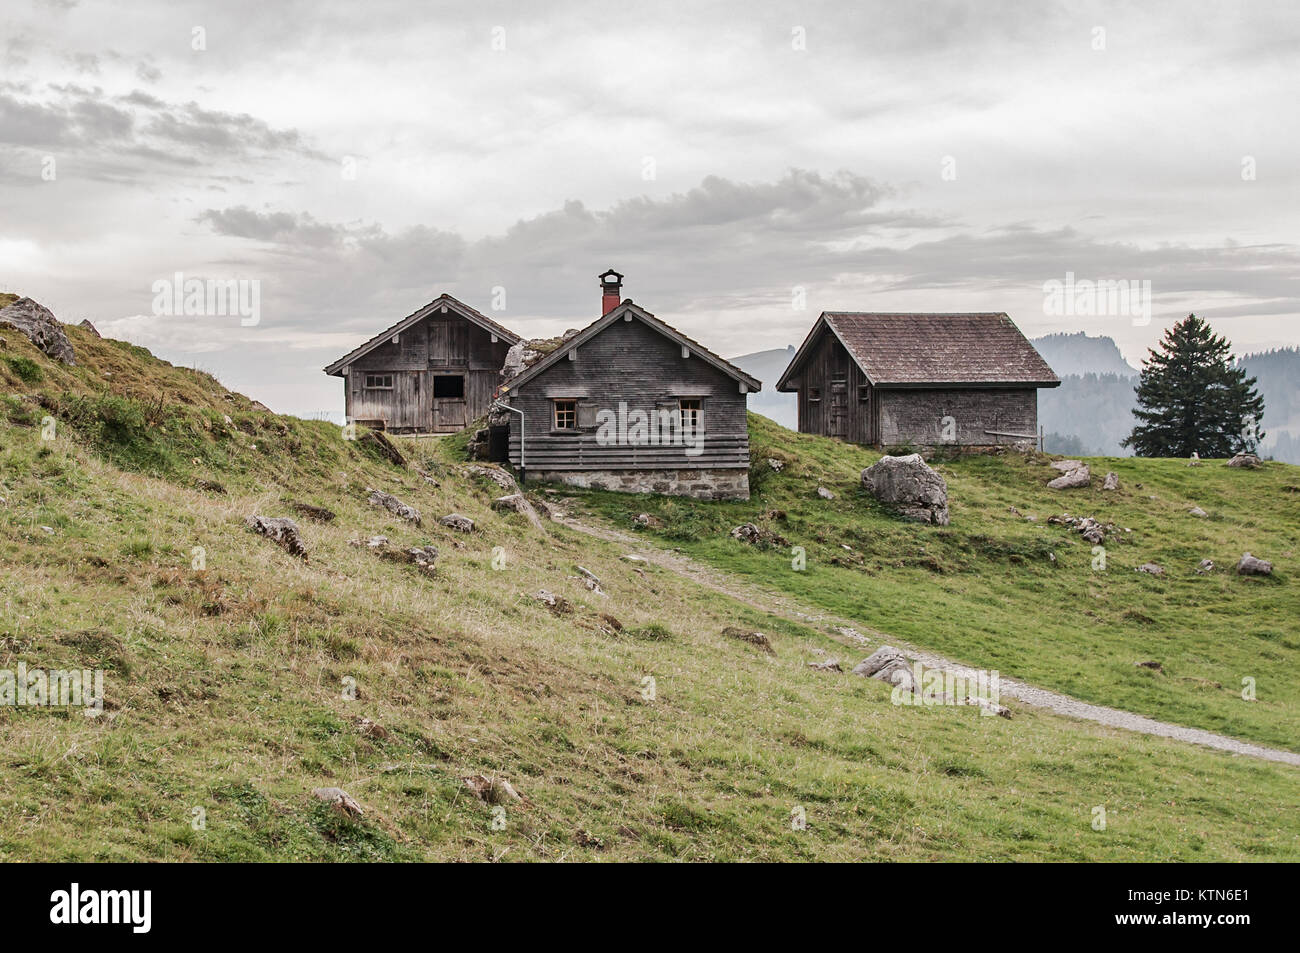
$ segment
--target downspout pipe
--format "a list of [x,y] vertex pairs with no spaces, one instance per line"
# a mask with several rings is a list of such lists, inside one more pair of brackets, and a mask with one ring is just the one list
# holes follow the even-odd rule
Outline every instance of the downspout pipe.
[[518,414],[520,418],[520,484],[526,483],[525,429],[525,420],[523,410],[509,405],[499,398],[493,405],[493,409],[498,409]]

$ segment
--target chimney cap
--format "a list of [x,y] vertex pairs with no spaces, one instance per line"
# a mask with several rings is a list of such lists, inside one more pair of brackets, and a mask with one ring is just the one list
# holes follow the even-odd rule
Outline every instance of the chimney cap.
[[624,276],[611,268],[599,275],[598,277],[603,285],[612,284],[620,284]]

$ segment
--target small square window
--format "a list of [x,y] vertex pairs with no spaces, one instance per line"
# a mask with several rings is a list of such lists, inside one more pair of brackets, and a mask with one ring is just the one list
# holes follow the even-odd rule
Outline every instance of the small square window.
[[365,389],[382,389],[389,390],[393,389],[393,375],[389,374],[367,374],[365,378]]
[[554,428],[558,430],[573,430],[577,428],[577,399],[556,399],[554,403]]
[[702,417],[702,401],[698,398],[684,398],[679,400],[680,427],[683,433],[693,434],[700,428]]
[[821,398],[821,389],[818,387],[810,387],[808,390],[808,399],[812,401],[819,401]]

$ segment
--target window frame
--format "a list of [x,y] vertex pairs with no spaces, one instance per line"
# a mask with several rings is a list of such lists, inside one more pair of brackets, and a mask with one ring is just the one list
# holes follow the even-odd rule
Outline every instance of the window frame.
[[[368,372],[364,374],[363,389],[368,390],[394,390],[395,386],[395,375],[391,373],[370,373]],[[372,383],[372,381],[381,381],[386,379],[388,384],[380,384]]]
[[[553,398],[552,425],[552,430],[566,433],[578,431],[578,398]],[[571,421],[567,426],[562,423],[562,414]],[[561,404],[570,406],[562,410]]]
[[[703,429],[703,399],[699,397],[679,397],[677,401],[678,407],[678,425],[681,433],[694,435]],[[693,414],[693,421],[688,425],[686,416],[689,411]],[[687,407],[686,404],[694,404],[694,407]]]

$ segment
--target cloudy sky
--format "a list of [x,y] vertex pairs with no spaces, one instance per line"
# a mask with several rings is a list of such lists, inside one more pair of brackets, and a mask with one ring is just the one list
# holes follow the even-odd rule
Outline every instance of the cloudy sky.
[[[1007,311],[1030,336],[1061,329],[1113,336],[1135,365],[1167,324],[1191,310],[1209,317],[1239,353],[1300,343],[1299,6],[1286,2],[1181,3],[1147,11],[1126,3],[821,3],[817,2],[661,3],[195,2],[7,1],[0,10],[0,289],[33,296],[67,322],[89,317],[104,334],[129,339],[176,363],[198,366],[283,413],[342,409],[342,387],[319,368],[446,290],[528,337],[584,326],[599,314],[596,274],[611,266],[627,274],[624,294],[726,356],[799,342],[820,310]],[[156,314],[154,284],[175,276],[260,282],[260,323],[244,328],[237,316]],[[1151,324],[1122,315],[1051,315],[1043,285],[1070,272],[1082,278],[1151,282]]]

